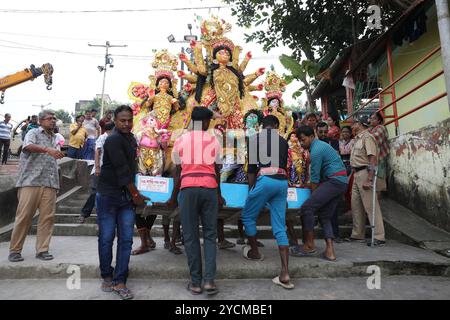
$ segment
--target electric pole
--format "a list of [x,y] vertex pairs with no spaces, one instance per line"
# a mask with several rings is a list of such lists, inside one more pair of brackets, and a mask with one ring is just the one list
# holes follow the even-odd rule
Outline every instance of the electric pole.
[[99,66],[97,67],[100,72],[104,72],[101,99],[101,105],[100,118],[104,117],[103,116],[104,106],[104,95],[105,83],[107,67],[109,66],[111,69],[114,65],[113,64],[113,60],[109,53],[109,48],[116,47],[127,47],[127,45],[111,45],[109,41],[108,42],[107,40],[105,45],[95,45],[88,43],[89,46],[96,47],[102,47],[106,48],[105,59],[105,61],[104,66]]

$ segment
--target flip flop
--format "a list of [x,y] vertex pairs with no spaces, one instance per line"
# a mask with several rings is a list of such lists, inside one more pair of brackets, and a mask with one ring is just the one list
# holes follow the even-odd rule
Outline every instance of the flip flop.
[[261,252],[260,254],[260,258],[259,259],[255,259],[248,257],[248,253],[251,249],[251,247],[246,245],[246,246],[243,247],[242,251],[243,257],[247,259],[247,260],[258,261],[262,261],[264,260],[264,256]]
[[171,247],[169,250],[169,252],[174,253],[172,254],[178,255],[183,253],[181,249],[175,246],[176,247]]
[[272,280],[273,283],[282,287],[285,289],[290,290],[294,288],[295,287],[293,283],[289,282],[290,283],[284,283],[280,281],[279,276],[274,277]]
[[131,252],[131,255],[138,255],[146,253],[154,249],[149,249],[148,247],[143,249],[144,248],[140,247],[136,249]]
[[219,291],[217,287],[216,286],[208,288],[207,289],[204,285],[204,287],[206,294],[210,296],[213,295],[217,294]]
[[118,295],[123,300],[130,300],[134,298],[134,294],[127,288],[123,288],[117,289],[113,288],[113,292]]
[[225,240],[222,242],[218,243],[218,248],[221,249],[227,249],[232,248],[236,246],[237,245],[226,240]]
[[307,252],[302,249],[301,246],[293,246],[289,248],[289,253],[291,256],[300,257],[310,257],[315,255],[316,254],[316,250],[314,250]]
[[326,252],[324,252],[326,251],[322,252],[321,257],[322,258],[325,260],[332,262],[334,262],[338,259],[334,258],[336,259],[330,259],[330,258],[326,256]]

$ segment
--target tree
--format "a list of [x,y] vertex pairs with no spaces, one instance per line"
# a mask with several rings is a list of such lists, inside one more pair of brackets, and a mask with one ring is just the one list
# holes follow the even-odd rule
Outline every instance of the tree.
[[70,113],[65,110],[61,109],[55,111],[55,115],[57,119],[62,121],[64,123],[71,123],[72,121],[72,119]]
[[285,66],[290,64],[291,77],[300,80],[304,85],[295,94],[306,91],[309,107],[314,109],[315,103],[310,97],[315,85],[314,80],[318,70],[329,65],[341,50],[364,39],[370,38],[382,33],[383,29],[371,29],[366,27],[366,22],[370,14],[367,10],[370,4],[380,5],[382,9],[381,22],[384,29],[388,28],[402,11],[410,5],[413,0],[373,0],[369,1],[361,0],[287,0],[283,1],[271,0],[224,0],[227,4],[232,4],[232,14],[238,17],[238,25],[251,28],[252,33],[245,35],[247,42],[254,41],[263,45],[264,50],[268,51],[281,43],[289,47],[293,51],[292,60],[303,61],[296,67],[285,57],[281,57],[281,61]]
[[[100,118],[101,103],[101,99],[99,98],[93,98],[91,103],[84,105],[80,108],[79,114],[83,114],[88,110],[96,109],[98,112],[96,118]],[[114,111],[119,105],[128,104],[116,101],[112,101],[109,105],[105,103],[104,108],[104,113],[109,110],[113,110]]]

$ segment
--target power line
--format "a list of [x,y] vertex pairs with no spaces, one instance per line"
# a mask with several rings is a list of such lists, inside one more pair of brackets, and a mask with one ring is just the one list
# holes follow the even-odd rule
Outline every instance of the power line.
[[[0,44],[0,47],[19,49],[26,50],[38,51],[51,52],[69,54],[86,56],[95,57],[103,57],[103,55],[101,54],[89,53],[66,50],[47,48],[11,41],[5,40],[0,40],[0,42],[3,42],[15,44],[16,45],[8,45]],[[115,54],[112,56],[122,58],[127,58],[133,60],[149,60],[153,58],[153,55],[149,56],[133,55]]]
[[[7,32],[0,31],[0,34],[15,36],[27,37],[34,38],[42,38],[60,40],[81,41],[102,41],[105,39],[95,38],[81,38],[61,37],[44,35],[30,34],[19,33]],[[146,38],[147,39],[113,39],[110,41],[125,42],[146,42],[159,41],[163,42],[163,40],[159,39],[150,39]]]
[[36,14],[68,14],[91,13],[117,13],[130,12],[134,13],[145,12],[151,12],[174,11],[199,10],[212,9],[217,9],[228,8],[231,6],[211,6],[207,7],[194,7],[172,8],[166,8],[144,9],[126,9],[104,10],[38,10],[32,9],[28,10],[16,9],[0,9],[0,12],[7,13]]

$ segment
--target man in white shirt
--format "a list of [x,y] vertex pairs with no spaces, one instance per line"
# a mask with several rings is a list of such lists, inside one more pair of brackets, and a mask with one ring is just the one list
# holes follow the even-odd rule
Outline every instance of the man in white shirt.
[[97,119],[93,118],[92,113],[97,111],[93,109],[85,112],[85,119],[83,123],[83,126],[86,130],[88,134],[88,137],[84,145],[83,150],[83,159],[88,160],[94,160],[95,154],[95,143],[96,139],[100,136],[101,132],[101,128]]
[[2,146],[3,148],[3,155],[1,159],[1,164],[6,164],[9,152],[10,141],[11,137],[11,131],[13,128],[12,124],[8,122],[11,120],[11,115],[7,113],[4,117],[4,121],[0,121],[0,156],[2,152]]

